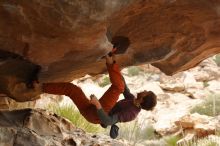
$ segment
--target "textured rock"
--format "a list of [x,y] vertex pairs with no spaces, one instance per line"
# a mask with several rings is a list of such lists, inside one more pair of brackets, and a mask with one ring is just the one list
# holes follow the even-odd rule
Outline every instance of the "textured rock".
[[200,81],[205,82],[216,79],[219,79],[220,77],[220,69],[214,61],[212,56],[211,58],[205,60],[200,63],[200,65],[192,69],[191,68],[193,76],[195,77],[196,81]]
[[200,115],[196,113],[193,114],[184,116],[175,122],[176,125],[183,131],[184,131],[184,136],[186,133],[186,136],[188,132],[193,133],[194,133],[194,136],[199,137],[197,138],[204,137],[210,135],[215,134],[216,129],[218,124],[218,120],[212,117],[211,117],[204,115]]
[[185,90],[185,87],[183,81],[184,80],[183,77],[183,73],[177,73],[179,74],[175,74],[174,76],[167,76],[164,74],[163,73],[160,77],[160,86],[163,90],[175,92],[180,92]]
[[220,2],[219,0],[199,0],[195,1],[187,0],[160,0],[156,1],[152,0],[153,1],[141,1],[129,6],[113,16],[112,17],[109,30],[114,36],[116,35],[125,36],[129,38],[131,42],[131,45],[128,51],[131,59],[136,62],[147,62],[159,68],[168,75],[191,68],[207,57],[220,52],[219,43],[220,29],[220,14],[219,10]]
[[126,141],[114,140],[110,139],[110,137],[97,135],[88,134],[84,131],[80,129],[75,127],[75,126],[65,119],[60,117],[55,114],[51,113],[42,110],[22,109],[24,110],[6,111],[0,111],[0,145],[9,146],[20,145],[29,146],[27,145],[38,146],[64,146],[62,145],[69,146],[76,146],[81,145],[86,146],[90,145],[91,146],[105,145],[112,146],[116,145],[121,146],[130,145]]
[[[52,1],[48,0],[14,1],[0,0],[0,7],[0,46],[0,91],[9,95],[11,91],[8,87],[12,79],[14,84],[18,82],[28,82],[33,76],[37,65],[41,66],[41,70],[39,76],[40,82],[71,81],[86,74],[98,74],[106,71],[104,61],[99,59],[110,50],[111,46],[108,40],[117,36],[123,36],[129,38],[131,44],[126,53],[118,56],[118,61],[122,66],[135,65],[143,63],[150,63],[170,75],[180,71],[188,69],[196,65],[204,59],[212,55],[220,52],[220,44],[219,40],[220,34],[220,0],[198,0],[196,1],[188,0],[106,0],[102,1],[98,0],[84,0],[80,1],[72,0],[66,0],[62,1],[56,0]],[[30,97],[28,100],[34,99]]]
[[28,108],[32,108],[36,107],[36,101],[38,100],[32,101],[22,102],[18,102],[10,98],[5,95],[0,95],[0,110],[4,109],[5,110],[19,109]]

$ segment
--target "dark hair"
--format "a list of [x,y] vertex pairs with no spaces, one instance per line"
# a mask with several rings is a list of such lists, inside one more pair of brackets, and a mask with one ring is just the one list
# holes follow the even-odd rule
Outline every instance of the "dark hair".
[[149,110],[151,110],[156,106],[157,102],[157,98],[155,94],[151,91],[148,91],[148,94],[144,97],[143,98],[143,102],[140,104],[142,109]]

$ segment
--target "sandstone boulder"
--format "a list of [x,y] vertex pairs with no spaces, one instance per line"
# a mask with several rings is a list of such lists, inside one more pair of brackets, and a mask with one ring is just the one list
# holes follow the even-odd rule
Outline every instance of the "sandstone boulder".
[[[125,54],[118,55],[118,63],[122,66],[136,65],[146,63],[150,63],[169,75],[191,68],[206,58],[212,55],[220,52],[220,46],[219,42],[220,32],[220,19],[219,0],[200,0],[196,1],[188,0],[159,0],[155,1],[129,0],[93,0],[73,1],[75,0],[61,1],[57,0],[51,1],[36,0],[26,1],[10,1],[4,0],[0,2],[0,35],[0,91],[10,96],[11,91],[8,87],[11,77],[16,79],[12,84],[19,82],[28,82],[33,79],[36,67],[40,66],[39,78],[40,82],[48,82],[65,81],[69,82],[86,74],[96,75],[106,71],[104,60],[100,60],[100,57],[104,55],[111,49],[112,45],[110,41],[118,36],[121,36],[129,39],[131,44]],[[25,100],[34,99],[30,97]]]
[[184,132],[184,135],[187,135],[188,131],[189,132],[194,134],[194,137],[198,138],[205,137],[209,135],[215,134],[216,129],[218,124],[218,120],[212,117],[211,117],[204,115],[200,115],[196,113],[193,114],[184,116],[175,122],[175,123],[180,129],[180,130]]
[[30,146],[28,145],[35,146],[64,146],[62,145],[69,146],[76,146],[81,145],[86,146],[90,146],[107,145],[112,146],[116,145],[121,146],[129,145],[129,143],[125,141],[119,140],[112,140],[109,136],[105,136],[90,134],[76,127],[71,123],[67,120],[52,113],[48,112],[44,110],[36,109],[38,110],[26,109],[21,110],[6,111],[0,111],[0,145],[9,146],[19,145]]

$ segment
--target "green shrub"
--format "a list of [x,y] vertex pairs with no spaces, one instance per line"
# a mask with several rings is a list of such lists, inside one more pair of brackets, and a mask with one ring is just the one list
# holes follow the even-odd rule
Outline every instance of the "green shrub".
[[51,111],[62,117],[63,117],[71,121],[75,126],[85,130],[87,132],[93,133],[100,132],[102,129],[99,125],[93,124],[90,123],[86,121],[86,120],[79,112],[74,106],[70,105],[59,106],[54,104],[50,104],[52,105],[48,105],[47,109],[50,111]]
[[216,134],[216,135],[220,137],[220,129],[217,129]]
[[206,87],[210,86],[209,85],[208,82],[204,81],[206,82],[203,82],[203,86]]
[[[216,137],[218,136],[214,137],[207,137],[199,139],[194,138],[190,140],[186,141],[182,141],[182,142],[178,144],[180,146],[219,146],[220,144],[220,137]],[[165,145],[168,146],[177,146],[177,144],[177,143],[181,138],[178,136],[171,136],[163,138],[166,143]]]
[[181,138],[178,136],[167,136],[169,137],[165,137],[164,139],[166,143],[166,146],[176,146],[177,144],[177,140],[178,142]]
[[[210,136],[206,137],[198,139],[194,138],[190,140],[186,141],[183,141],[177,145],[181,146],[219,146],[220,144],[220,137],[216,136]],[[174,144],[174,142],[172,139],[173,143],[172,141],[171,144],[166,143],[168,144],[165,146],[176,146],[176,144]]]
[[219,139],[215,138],[217,139],[213,138],[213,139],[206,137],[207,138],[200,139],[193,143],[192,146],[219,146],[220,144],[220,143]]
[[130,76],[136,76],[140,74],[141,70],[139,67],[135,66],[130,66],[132,67],[128,67],[127,72],[128,70],[128,76],[132,77]]
[[[196,106],[192,109],[191,110],[190,112],[193,113],[198,113],[204,115],[212,116],[219,115],[220,113],[220,95],[216,94],[217,95],[212,95],[207,98],[207,100],[206,98],[204,102]],[[215,106],[214,105],[214,98],[215,100]],[[214,106],[215,108],[214,110]]]
[[154,132],[154,127],[153,129],[152,125],[146,127],[144,128],[139,126],[143,124],[144,123],[140,124],[139,125],[138,120],[135,120],[130,122],[124,123],[119,123],[118,126],[120,127],[119,132],[119,138],[125,139],[129,141],[131,143],[133,143],[133,145],[137,145],[135,144],[140,143],[146,140],[151,140],[156,138],[156,136]]
[[104,87],[110,84],[111,82],[110,83],[110,78],[107,76],[105,76],[99,84],[100,87]]
[[213,59],[219,67],[220,65],[220,54],[216,54],[218,55],[215,55],[214,59]]

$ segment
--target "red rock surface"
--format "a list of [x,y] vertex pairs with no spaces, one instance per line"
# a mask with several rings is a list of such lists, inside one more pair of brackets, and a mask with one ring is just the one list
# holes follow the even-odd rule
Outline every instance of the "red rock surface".
[[113,35],[119,35],[126,36],[132,41],[127,55],[132,58],[131,62],[136,64],[144,62],[151,63],[162,71],[169,75],[174,74],[179,71],[186,70],[196,65],[206,58],[220,52],[220,0],[198,0],[194,1],[190,0],[160,0],[156,1],[152,0],[138,2],[135,4],[131,5],[112,16],[112,17],[109,29]]
[[[6,92],[8,83],[8,78],[15,77],[19,81],[25,81],[29,68],[25,66],[19,68],[15,67],[17,63],[21,65],[23,61],[29,61],[42,67],[39,77],[40,82],[70,81],[86,74],[98,74],[102,73],[106,70],[104,61],[98,59],[108,52],[112,46],[108,41],[107,34],[112,37],[121,36],[128,37],[131,43],[126,53],[122,55],[118,55],[118,61],[123,67],[131,65],[136,65],[144,63],[150,63],[170,75],[183,70],[186,70],[194,66],[204,59],[220,52],[220,0],[137,0],[92,0],[73,1],[75,0],[61,1],[57,0],[51,1],[38,0],[20,1],[14,1],[2,0],[0,3],[0,51],[6,51],[20,57],[13,57],[4,52],[1,52],[0,59],[0,66],[1,84],[0,91]],[[24,74],[17,75],[18,70],[22,70]],[[12,65],[8,65],[8,60],[13,61]],[[24,58],[22,61],[17,58]]]

